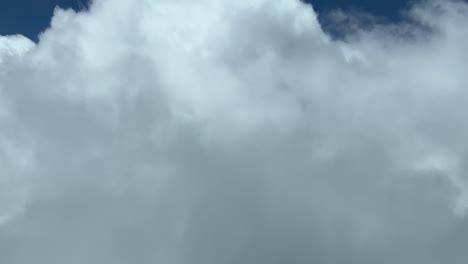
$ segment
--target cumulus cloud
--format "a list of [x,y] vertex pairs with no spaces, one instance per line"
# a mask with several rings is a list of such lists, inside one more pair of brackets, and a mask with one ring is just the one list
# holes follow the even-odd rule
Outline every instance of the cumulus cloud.
[[467,97],[468,4],[458,1],[423,1],[408,9],[405,21],[394,24],[371,22],[361,28],[359,16],[343,13],[330,15],[330,22],[349,21],[339,27],[347,38],[336,40],[323,30],[312,7],[297,0],[266,1],[185,0],[95,0],[87,11],[56,9],[50,25],[35,44],[23,36],[1,36],[0,43],[0,260],[1,264],[45,263],[371,263],[465,263],[468,225],[464,215],[468,207]]

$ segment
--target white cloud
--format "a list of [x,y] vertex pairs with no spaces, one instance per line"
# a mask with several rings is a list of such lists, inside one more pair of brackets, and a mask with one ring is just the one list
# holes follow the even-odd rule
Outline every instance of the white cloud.
[[35,44],[21,36],[0,36],[0,263],[26,263],[400,263],[461,263],[468,258],[460,246],[468,241],[456,233],[468,232],[463,214],[467,207],[467,160],[466,89],[468,4],[454,1],[426,1],[411,8],[408,21],[395,25],[374,25],[353,31],[346,42],[332,40],[322,29],[311,6],[295,0],[266,1],[96,0],[87,13],[56,9],[51,25]]

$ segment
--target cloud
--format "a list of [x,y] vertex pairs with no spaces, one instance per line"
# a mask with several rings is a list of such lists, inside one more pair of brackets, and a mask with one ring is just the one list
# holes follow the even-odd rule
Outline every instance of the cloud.
[[[49,29],[42,33],[37,44],[21,36],[0,36],[0,262],[7,264],[26,263],[367,263],[464,263],[468,257],[464,249],[468,224],[464,216],[468,204],[467,161],[466,89],[468,4],[458,1],[425,1],[414,5],[407,13],[407,20],[396,24],[377,23],[361,27],[348,23],[346,40],[334,40],[322,28],[312,7],[297,0],[265,1],[95,0],[88,10],[78,11],[56,9]],[[340,19],[359,21],[359,17],[341,12]]]

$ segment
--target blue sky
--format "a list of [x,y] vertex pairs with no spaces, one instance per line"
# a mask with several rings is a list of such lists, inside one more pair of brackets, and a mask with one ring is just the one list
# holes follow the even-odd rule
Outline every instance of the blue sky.
[[[43,30],[48,26],[53,10],[55,6],[70,7],[77,9],[88,1],[85,0],[2,0],[0,7],[0,35],[8,35],[20,33],[27,36],[32,39],[36,39],[38,33]],[[349,9],[355,9],[372,13],[372,14],[389,18],[393,20],[397,19],[399,10],[407,5],[408,0],[394,0],[390,1],[384,0],[371,1],[365,0],[308,0],[308,2],[312,2],[315,8],[319,12],[325,12],[336,8]]]

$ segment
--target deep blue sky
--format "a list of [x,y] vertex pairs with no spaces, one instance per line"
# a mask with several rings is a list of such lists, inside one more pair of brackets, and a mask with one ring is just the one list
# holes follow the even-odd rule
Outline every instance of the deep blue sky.
[[[0,35],[15,34],[19,33],[27,36],[35,40],[37,39],[37,34],[48,26],[53,10],[56,5],[63,7],[71,7],[76,9],[80,7],[83,3],[86,4],[87,0],[0,0]],[[398,11],[410,1],[406,0],[305,0],[308,2],[312,2],[316,10],[320,12],[338,8],[347,9],[351,8],[372,13],[376,15],[386,17],[395,20],[398,16]]]

